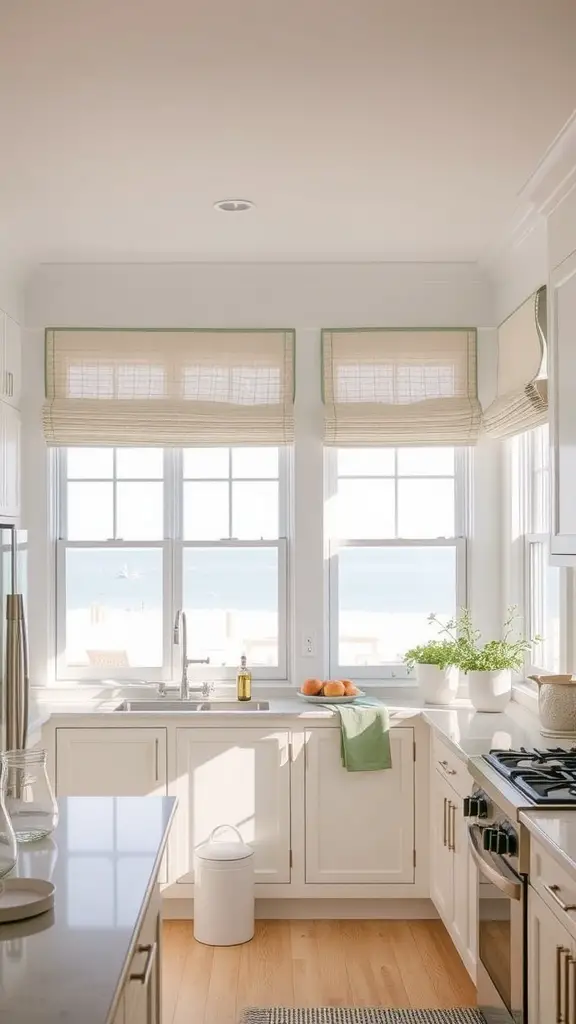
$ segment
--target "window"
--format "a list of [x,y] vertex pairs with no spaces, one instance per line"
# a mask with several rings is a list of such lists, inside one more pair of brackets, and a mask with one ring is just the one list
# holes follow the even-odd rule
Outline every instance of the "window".
[[527,674],[535,674],[540,671],[561,672],[566,660],[566,653],[563,648],[565,630],[562,623],[565,613],[569,575],[567,571],[549,564],[550,496],[550,470],[548,425],[517,435],[511,442],[516,496],[519,508],[517,517],[523,550],[522,565],[523,585],[520,589],[526,630],[531,636],[540,635],[543,639],[541,643],[534,645],[526,669]]
[[59,450],[59,535],[57,565],[57,668],[59,678],[120,678],[169,679],[178,678],[181,652],[172,648],[172,625],[177,608],[187,611],[189,658],[211,660],[208,667],[202,666],[202,676],[231,677],[244,652],[257,678],[286,678],[286,456],[282,448],[192,448],[187,449],[121,448],[72,448]]
[[330,499],[328,503],[330,546],[330,674],[370,678],[406,677],[402,654],[411,646],[434,636],[427,616],[432,612],[447,620],[466,600],[465,494],[467,450],[432,446],[428,448],[361,448],[339,449],[328,453]]

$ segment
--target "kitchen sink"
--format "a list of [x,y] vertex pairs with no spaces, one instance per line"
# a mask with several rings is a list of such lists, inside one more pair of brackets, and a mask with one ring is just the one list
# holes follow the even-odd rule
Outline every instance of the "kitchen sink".
[[242,702],[223,700],[201,701],[159,698],[150,700],[143,699],[125,700],[114,710],[118,712],[153,712],[160,713],[164,712],[179,713],[204,712],[262,712],[270,710],[269,701],[256,701]]

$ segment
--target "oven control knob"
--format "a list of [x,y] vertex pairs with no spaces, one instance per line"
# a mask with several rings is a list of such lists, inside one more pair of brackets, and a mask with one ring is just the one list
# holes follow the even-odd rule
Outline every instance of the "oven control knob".
[[492,828],[485,828],[483,831],[483,846],[484,850],[490,851],[492,848],[492,844],[495,839],[496,835],[496,830]]
[[463,809],[463,813],[464,817],[469,817],[484,818],[488,816],[488,803],[485,797],[477,795],[464,798]]
[[505,855],[513,857],[517,855],[517,839],[515,833],[504,833],[505,837],[505,849],[502,851]]
[[484,797],[478,797],[476,801],[477,807],[476,816],[479,818],[484,818],[488,817],[488,800]]

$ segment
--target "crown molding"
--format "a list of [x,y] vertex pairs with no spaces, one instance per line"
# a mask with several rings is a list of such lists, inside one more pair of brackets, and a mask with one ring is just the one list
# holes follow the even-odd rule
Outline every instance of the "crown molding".
[[528,203],[533,211],[539,215],[548,216],[576,185],[576,109],[546,151],[536,167],[518,194],[520,200]]

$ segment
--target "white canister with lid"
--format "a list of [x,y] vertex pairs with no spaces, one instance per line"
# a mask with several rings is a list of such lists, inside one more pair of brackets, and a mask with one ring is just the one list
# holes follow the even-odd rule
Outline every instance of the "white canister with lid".
[[[245,943],[254,937],[254,890],[253,849],[244,842],[237,827],[229,825],[220,825],[213,830],[207,842],[197,848],[195,855],[194,935],[197,941],[208,945],[225,946]],[[235,834],[235,839],[226,841],[217,837],[228,830]]]

